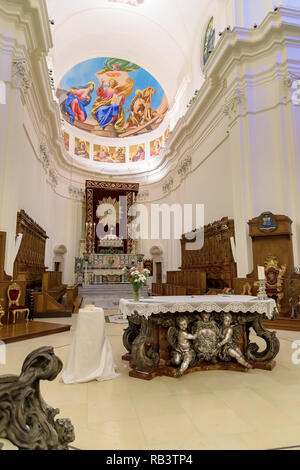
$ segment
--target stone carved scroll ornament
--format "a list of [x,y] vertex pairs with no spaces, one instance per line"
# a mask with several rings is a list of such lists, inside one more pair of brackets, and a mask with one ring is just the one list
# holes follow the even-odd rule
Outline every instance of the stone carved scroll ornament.
[[60,411],[47,405],[42,398],[40,390],[40,380],[53,381],[62,369],[63,365],[60,359],[55,355],[52,347],[42,347],[30,353],[24,362],[20,376],[8,375],[0,377],[0,438],[9,440],[21,450],[68,450],[68,444],[75,441],[74,428],[69,419],[54,419]]
[[127,351],[131,354],[132,350],[132,345],[135,339],[136,339],[140,332],[141,324],[141,319],[138,315],[134,315],[128,318],[128,320],[129,326],[124,330],[123,339],[123,344]]
[[159,362],[160,358],[158,353],[154,351],[153,347],[152,326],[152,318],[146,319],[145,317],[141,317],[141,328],[139,334],[135,339],[132,344],[132,359],[135,366],[138,370],[145,371],[153,369],[157,367]]
[[265,341],[266,345],[265,349],[259,352],[259,346],[255,343],[249,342],[247,346],[246,355],[249,360],[258,361],[256,362],[272,361],[277,355],[280,349],[280,342],[276,336],[276,332],[267,330],[263,328],[262,323],[262,317],[258,315],[253,315],[253,319],[251,323],[247,325],[248,332],[247,337],[249,337],[249,328],[251,327],[255,330],[256,335],[260,337]]

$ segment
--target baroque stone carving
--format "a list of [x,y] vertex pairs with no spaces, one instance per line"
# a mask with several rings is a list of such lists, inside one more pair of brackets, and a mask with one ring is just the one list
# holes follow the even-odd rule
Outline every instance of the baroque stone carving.
[[12,70],[13,71],[12,78],[12,85],[17,88],[21,89],[24,94],[26,95],[28,91],[31,87],[32,85],[32,81],[28,68],[27,60],[24,58],[18,58],[13,61],[13,65]]
[[139,193],[138,194],[136,198],[136,202],[141,202],[146,201],[149,197],[149,191],[142,191]]
[[[220,315],[213,313],[204,312],[200,314],[179,316],[176,320],[170,316],[164,318],[156,319],[155,322],[163,326],[168,328],[167,338],[171,348],[169,365],[179,366],[178,376],[180,376],[190,367],[201,364],[203,362],[214,364],[218,362],[228,362],[235,360],[244,367],[248,369],[252,368],[251,364],[247,362],[246,358],[256,362],[261,362],[270,361],[275,358],[279,351],[280,345],[275,332],[270,332],[264,329],[261,324],[262,316],[257,314],[250,315],[246,317],[242,315],[234,315],[230,313],[224,313]],[[251,326],[257,335],[265,340],[267,345],[264,351],[258,352],[259,348],[256,343],[247,342],[245,350],[245,358],[239,345],[242,340],[242,325],[246,323],[248,333]]]
[[49,168],[50,164],[50,159],[48,149],[46,144],[45,143],[41,143],[40,146],[40,159],[42,163],[44,170],[46,170]]
[[191,156],[187,156],[180,164],[180,166],[178,170],[178,174],[182,180],[190,173],[192,166],[192,158]]
[[72,185],[70,185],[68,190],[71,197],[75,198],[76,199],[80,199],[80,200],[84,198],[85,194],[85,193],[84,189],[76,187]]
[[160,358],[158,353],[154,351],[153,347],[152,328],[152,318],[146,319],[145,317],[141,317],[141,327],[139,335],[135,339],[132,344],[132,356],[133,362],[135,366],[138,370],[145,371],[150,370],[157,367]]
[[172,177],[163,185],[163,189],[162,187],[164,193],[168,193],[169,192],[173,189],[174,183],[174,181]]
[[58,184],[58,177],[56,171],[52,168],[50,168],[49,171],[49,177],[50,183],[52,187],[56,187]]
[[235,118],[239,113],[241,107],[244,108],[245,97],[243,93],[239,90],[237,90],[233,96],[225,100],[225,103],[223,107],[223,111],[224,115],[228,117],[230,120]]
[[139,334],[141,326],[141,319],[138,315],[136,316],[132,315],[134,316],[129,317],[128,320],[129,326],[124,330],[123,339],[123,344],[127,351],[130,353],[132,352],[132,344]]
[[62,370],[63,365],[60,359],[55,355],[52,347],[42,347],[30,353],[25,359],[20,376],[9,375],[0,377],[0,438],[7,439],[20,449],[25,450],[67,450],[69,443],[73,442],[75,438],[74,433],[74,427],[69,419],[54,419],[60,411],[47,405],[42,398],[40,391],[40,380],[46,380],[53,381]]
[[248,343],[246,353],[248,359],[260,362],[266,361],[270,361],[274,359],[278,353],[280,348],[280,344],[278,339],[276,336],[276,332],[272,332],[264,329],[262,325],[262,317],[258,315],[255,315],[253,320],[247,327],[249,331],[250,326],[252,327],[257,335],[265,340],[266,344],[266,348],[262,351],[259,352],[259,346],[255,343]]

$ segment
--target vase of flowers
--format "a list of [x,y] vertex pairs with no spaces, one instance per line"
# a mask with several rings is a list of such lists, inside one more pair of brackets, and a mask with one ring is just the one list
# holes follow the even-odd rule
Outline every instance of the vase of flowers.
[[133,287],[134,300],[139,302],[140,296],[140,290],[142,286],[146,284],[147,278],[149,277],[150,271],[141,267],[134,267],[130,268],[124,268],[124,274],[129,283],[131,283]]

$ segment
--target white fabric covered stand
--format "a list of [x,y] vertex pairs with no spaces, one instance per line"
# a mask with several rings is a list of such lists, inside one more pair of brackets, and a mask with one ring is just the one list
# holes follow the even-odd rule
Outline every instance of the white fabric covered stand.
[[115,372],[116,366],[113,360],[111,344],[105,335],[105,321],[103,309],[90,306],[90,309],[80,309],[78,317],[77,327],[70,347],[67,361],[62,376],[62,381],[66,384],[86,382],[94,380],[100,381],[114,379],[119,375]]

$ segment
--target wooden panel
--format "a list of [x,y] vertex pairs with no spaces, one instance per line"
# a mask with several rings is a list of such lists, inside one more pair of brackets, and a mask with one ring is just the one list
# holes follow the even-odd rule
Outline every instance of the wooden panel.
[[16,234],[22,233],[23,235],[22,241],[14,265],[14,279],[27,281],[28,284],[41,283],[42,275],[45,270],[45,251],[47,236],[46,232],[22,210],[17,215],[17,219]]
[[18,323],[14,325],[10,324],[0,329],[0,340],[6,343],[11,343],[25,340],[30,339],[36,337],[46,336],[63,332],[71,330],[71,325],[67,325],[52,323],[41,322],[33,321],[28,321],[30,322]]
[[186,250],[186,242],[190,241],[183,235],[181,241],[182,263],[181,269],[184,271],[201,271],[206,273],[207,283],[208,288],[213,287],[217,288],[232,287],[233,280],[236,276],[237,270],[232,254],[230,238],[234,236],[234,221],[226,217],[204,227],[204,244],[201,250]]

